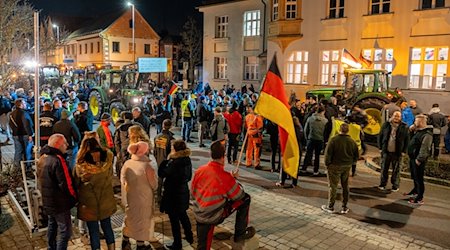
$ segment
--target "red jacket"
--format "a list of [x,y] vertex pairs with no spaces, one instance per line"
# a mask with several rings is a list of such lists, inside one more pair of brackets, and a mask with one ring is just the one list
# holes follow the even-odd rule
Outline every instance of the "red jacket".
[[224,113],[224,116],[227,121],[229,125],[230,129],[229,133],[234,134],[240,134],[241,132],[243,122],[242,117],[240,113],[236,111],[235,111],[230,114],[231,113]]
[[202,166],[196,170],[191,185],[191,195],[194,199],[194,211],[195,217],[198,223],[211,224],[217,224],[221,219],[225,205],[228,200],[232,200],[232,201],[240,199],[245,195],[240,185],[231,174],[231,173],[224,170],[224,166],[217,162],[212,161],[207,164]]

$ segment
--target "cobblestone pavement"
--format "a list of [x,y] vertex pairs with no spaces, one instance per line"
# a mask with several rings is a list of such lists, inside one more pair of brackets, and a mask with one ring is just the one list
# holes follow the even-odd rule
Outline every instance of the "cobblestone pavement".
[[[350,214],[345,215],[327,214],[320,210],[320,204],[325,204],[327,197],[327,184],[325,176],[315,177],[300,177],[300,187],[292,189],[275,187],[274,183],[278,177],[272,172],[241,168],[239,178],[245,189],[252,197],[250,212],[250,224],[256,227],[260,249],[425,249],[450,249],[450,220],[448,212],[450,208],[447,202],[450,198],[449,189],[427,184],[426,202],[424,206],[416,208],[409,206],[400,194],[380,193],[372,187],[377,184],[378,175],[367,168],[360,162],[358,166],[358,176],[351,180]],[[5,196],[1,198],[3,214],[0,221],[0,249],[46,249],[45,234],[37,235],[31,238],[24,224],[16,212],[12,210],[11,202]],[[234,230],[234,215],[216,228],[213,249],[231,249],[230,238]],[[151,243],[154,249],[162,249],[163,245],[171,242],[170,224],[166,215],[156,214],[155,236],[159,241]],[[193,165],[197,167],[207,162],[209,154],[205,150],[197,148],[196,144],[192,144],[193,153],[192,157]],[[119,249],[121,233],[120,225],[123,214],[121,210],[112,218],[116,239],[116,248]],[[89,249],[88,242],[81,239],[76,229],[68,249]],[[9,146],[2,149],[5,162],[11,160],[13,147]],[[408,180],[402,180],[401,191],[409,191],[411,184]],[[191,209],[189,214],[195,230],[195,223]],[[195,249],[196,245],[190,246],[185,242],[185,249]],[[268,163],[262,162],[267,167]],[[231,165],[226,169],[232,169]]]

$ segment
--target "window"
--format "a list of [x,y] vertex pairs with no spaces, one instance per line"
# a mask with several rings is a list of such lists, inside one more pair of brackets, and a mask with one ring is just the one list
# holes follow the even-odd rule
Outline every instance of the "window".
[[120,42],[112,42],[112,52],[120,53]]
[[363,57],[368,60],[372,61],[374,70],[375,69],[384,69],[388,71],[388,72],[392,72],[393,68],[394,60],[394,50],[389,48],[387,49],[383,49],[379,48],[381,49],[364,49],[363,52]]
[[438,8],[445,7],[445,0],[421,0],[421,9],[425,9]]
[[429,89],[445,89],[446,87],[447,69],[449,53],[449,47],[433,47],[429,46],[431,47],[413,48],[411,49],[410,58],[410,63],[409,84],[410,88]]
[[389,13],[390,11],[390,4],[391,0],[371,0],[371,14],[376,14]]
[[144,54],[151,54],[151,48],[150,44],[144,44]]
[[97,42],[97,53],[100,53],[101,49],[100,48],[100,42]]
[[90,51],[92,55],[94,52],[94,43],[90,43]]
[[254,56],[250,56],[248,57],[244,57],[244,80],[259,80],[259,62],[258,57]]
[[88,50],[88,46],[86,42],[84,45],[84,53],[87,54],[88,52],[87,53]]
[[80,43],[79,48],[79,53],[81,56],[82,52],[82,45]]
[[329,14],[328,18],[343,18],[344,16],[344,10],[345,0],[329,0]]
[[322,51],[321,56],[321,67],[320,65],[321,74],[320,81],[322,85],[342,85],[345,80],[343,73],[343,69],[340,61],[342,50],[333,50],[331,51]]
[[273,0],[272,15],[272,21],[277,21],[279,18],[279,0]]
[[286,3],[286,19],[295,19],[297,16],[297,0],[287,0]]
[[260,13],[259,9],[254,11],[248,11],[244,13],[244,36],[259,36],[260,34]]
[[309,53],[306,51],[293,51],[288,58],[286,66],[287,66],[287,71],[286,69],[287,75],[287,83],[303,84],[307,84],[308,65],[308,61]]
[[218,16],[220,17],[216,17],[216,38],[224,38],[228,37],[228,16]]
[[218,79],[227,79],[227,58],[221,57],[215,57],[215,78]]
[[71,45],[72,49],[71,47],[72,54],[76,55],[74,54],[76,54],[75,48],[75,44],[73,44]]

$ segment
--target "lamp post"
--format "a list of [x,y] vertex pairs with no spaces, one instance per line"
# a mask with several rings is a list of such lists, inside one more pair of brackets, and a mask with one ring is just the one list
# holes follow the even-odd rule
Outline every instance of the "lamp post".
[[59,26],[55,24],[51,25],[54,27],[52,28],[56,28],[57,36],[57,44],[59,44],[59,38],[60,40],[59,35]]
[[132,63],[134,63],[136,61],[135,58],[135,5],[130,2],[127,2],[127,5],[132,7],[132,44],[133,55],[133,59]]

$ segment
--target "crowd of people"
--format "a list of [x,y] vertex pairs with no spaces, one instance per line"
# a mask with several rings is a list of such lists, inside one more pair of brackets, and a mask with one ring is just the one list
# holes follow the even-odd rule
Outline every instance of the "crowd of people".
[[[207,86],[195,94],[181,91],[168,96],[168,86],[156,90],[142,105],[121,113],[119,119],[113,123],[110,113],[102,113],[98,127],[94,130],[94,118],[86,102],[79,100],[75,91],[66,90],[65,95],[48,90],[38,98],[40,110],[34,110],[35,93],[11,89],[5,90],[0,98],[0,126],[8,141],[14,143],[14,165],[18,170],[20,161],[32,159],[34,129],[32,116],[36,112],[40,113],[39,119],[41,156],[38,162],[37,172],[45,212],[48,217],[48,249],[65,249],[72,232],[71,209],[76,206],[80,232],[88,231],[91,249],[100,249],[100,226],[109,249],[115,249],[110,217],[117,211],[113,189],[114,177],[120,180],[122,200],[126,215],[124,220],[122,249],[131,249],[130,238],[136,240],[138,249],[150,249],[146,242],[154,240],[154,211],[158,208],[169,217],[174,241],[168,249],[182,249],[181,226],[187,243],[193,244],[194,240],[191,224],[186,212],[192,196],[197,227],[198,249],[209,249],[212,241],[212,229],[237,210],[234,241],[239,242],[254,236],[256,229],[247,226],[250,197],[236,179],[238,172],[229,173],[224,170],[225,163],[237,165],[240,161],[237,154],[242,146],[246,152],[244,164],[247,168],[262,169],[261,158],[264,132],[270,136],[271,172],[281,172],[277,186],[284,186],[288,175],[283,170],[277,125],[253,111],[259,95],[252,86],[239,89],[226,85],[222,90],[213,90]],[[313,166],[312,176],[320,175],[320,155],[324,153],[329,183],[329,203],[321,207],[324,211],[334,212],[337,185],[340,180],[343,191],[342,213],[348,213],[348,177],[356,175],[356,162],[367,149],[363,142],[361,152],[349,134],[349,124],[357,124],[362,130],[369,123],[365,110],[356,105],[348,113],[342,110],[338,99],[334,95],[328,100],[322,97],[310,96],[303,102],[293,95],[290,99],[292,117],[300,152],[306,151],[303,162],[299,156],[299,174],[307,174],[308,166]],[[392,191],[399,191],[399,166],[402,155],[408,154],[414,189],[404,195],[411,196],[410,204],[423,204],[424,184],[424,167],[430,155],[438,157],[440,151],[441,129],[445,127],[450,119],[441,113],[438,104],[433,105],[429,113],[424,113],[413,99],[409,103],[393,101],[384,107],[385,120],[379,136],[379,144],[382,158],[379,190],[386,190],[389,169],[392,165]],[[193,172],[189,146],[198,143],[198,147],[205,147],[210,142],[211,161]],[[332,137],[332,118],[346,119],[339,129],[339,134]],[[171,129],[181,121],[181,139],[176,139]],[[446,153],[450,152],[450,133],[448,130],[444,138]],[[291,187],[297,187],[297,177],[292,177]],[[154,126],[157,135],[150,139],[150,131]],[[196,139],[191,131],[198,130]]]

